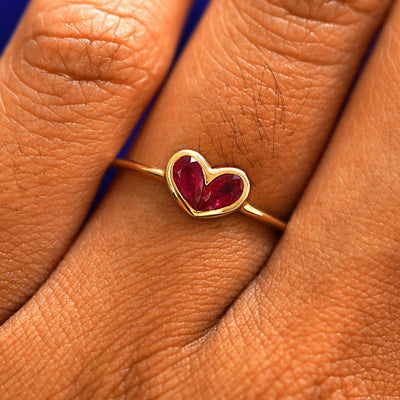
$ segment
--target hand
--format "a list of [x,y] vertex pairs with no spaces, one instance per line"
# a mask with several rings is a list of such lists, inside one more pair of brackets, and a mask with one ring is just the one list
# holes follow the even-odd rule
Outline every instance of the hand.
[[213,0],[202,22],[166,84],[129,157],[163,169],[172,153],[185,148],[197,149],[215,166],[236,166],[246,171],[252,183],[251,203],[290,223],[281,239],[275,230],[237,214],[205,222],[190,218],[174,202],[165,185],[140,175],[121,172],[96,213],[77,235],[102,176],[163,79],[168,68],[189,1],[177,0],[64,0],[34,0],[0,62],[0,163],[0,310],[0,386],[2,399],[344,399],[399,399],[400,268],[399,243],[400,153],[398,110],[400,103],[400,5],[393,6],[379,41],[322,158],[316,167],[365,51],[389,7],[389,1]]

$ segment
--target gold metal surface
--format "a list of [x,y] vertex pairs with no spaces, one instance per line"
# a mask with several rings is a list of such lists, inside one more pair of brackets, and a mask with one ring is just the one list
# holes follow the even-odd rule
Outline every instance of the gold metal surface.
[[[138,172],[143,172],[159,179],[166,180],[168,186],[175,198],[184,210],[193,217],[200,218],[213,218],[229,214],[238,211],[259,221],[271,225],[280,230],[284,231],[286,227],[286,223],[264,212],[257,209],[246,202],[250,189],[250,183],[246,174],[241,169],[227,167],[221,168],[212,168],[204,158],[197,152],[190,150],[183,150],[174,154],[168,162],[166,170],[150,167],[130,160],[116,159],[113,161],[112,166],[118,168]],[[194,210],[186,200],[181,195],[173,179],[173,167],[176,161],[184,156],[190,156],[197,160],[204,171],[205,184],[207,185],[218,176],[228,173],[237,175],[242,178],[244,185],[244,189],[242,195],[236,202],[229,206],[216,210],[207,211],[203,212]]]
[[165,175],[164,171],[160,169],[150,167],[130,160],[120,159],[115,159],[112,164],[111,166],[117,168],[134,171],[137,172],[144,172],[154,177],[164,179]]
[[259,210],[247,203],[244,203],[240,210],[242,213],[255,219],[256,219],[261,222],[266,223],[275,227],[283,231],[286,229],[286,223],[266,213]]

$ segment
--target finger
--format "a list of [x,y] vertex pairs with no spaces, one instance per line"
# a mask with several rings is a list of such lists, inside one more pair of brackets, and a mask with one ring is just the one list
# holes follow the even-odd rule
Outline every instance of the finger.
[[[326,3],[302,18],[297,18],[296,2],[292,2],[292,15],[267,2],[251,3],[240,1],[226,3],[220,0],[212,3],[206,18],[167,85],[148,123],[135,145],[131,158],[149,165],[164,167],[172,153],[185,148],[199,150],[213,166],[233,165],[246,171],[252,184],[250,203],[283,219],[288,217],[302,190],[334,121],[354,72],[385,8],[382,2],[374,2],[358,10],[344,2],[339,9]],[[275,243],[276,232],[240,215],[207,221],[193,220],[177,207],[165,186],[137,175],[125,174],[116,184],[78,246],[72,253],[72,258],[90,260],[96,255],[94,263],[100,274],[115,273],[114,257],[120,261],[120,280],[130,285],[149,309],[148,319],[153,317],[150,311],[161,298],[170,298],[169,318],[195,322],[196,334],[208,330],[263,265]],[[262,36],[258,29],[268,23],[268,29]],[[86,262],[79,272],[88,275]],[[147,287],[150,270],[152,275],[151,289]],[[94,275],[87,279],[93,283],[99,278]],[[282,19],[295,22],[288,26]],[[97,240],[100,231],[103,239]]]
[[[400,244],[399,240],[400,158],[399,124],[398,120],[400,77],[399,65],[400,61],[400,4],[397,4],[352,98],[316,173],[294,214],[287,232],[260,276],[249,287],[220,326],[214,346],[207,350],[213,353],[218,361],[208,368],[216,371],[229,359],[231,367],[223,382],[234,382],[242,364],[252,359],[255,364],[262,361],[262,368],[250,368],[253,385],[252,398],[257,386],[267,398],[279,397],[284,393],[296,393],[299,398],[307,398],[309,393],[322,393],[324,398],[340,398],[353,399],[367,396],[375,399],[396,398],[400,397],[399,380],[399,364]],[[235,349],[222,343],[218,338],[224,338],[227,332],[235,339]],[[218,387],[222,377],[217,375],[211,389]],[[205,355],[198,363],[207,364]],[[231,397],[240,398],[239,394],[230,392]],[[239,362],[237,358],[239,354],[245,355]],[[257,340],[257,348],[250,346]]]
[[93,0],[86,2],[72,0],[64,1],[34,0],[0,62],[0,162],[3,167],[0,172],[0,322],[21,305],[39,286],[62,256],[83,220],[104,171],[121,146],[158,86],[171,60],[184,12],[189,2],[179,0],[113,1]]

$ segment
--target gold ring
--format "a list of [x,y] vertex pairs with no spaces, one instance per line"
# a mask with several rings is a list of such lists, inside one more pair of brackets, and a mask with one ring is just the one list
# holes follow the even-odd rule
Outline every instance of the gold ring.
[[246,201],[250,191],[250,182],[245,172],[239,169],[230,167],[218,168],[212,168],[201,154],[191,150],[181,150],[173,155],[168,162],[166,170],[150,167],[130,160],[116,159],[112,162],[113,167],[137,172],[141,172],[166,181],[170,190],[183,209],[192,216],[198,218],[211,218],[226,215],[237,211],[263,222],[271,225],[283,231],[286,227],[286,223],[252,206]]

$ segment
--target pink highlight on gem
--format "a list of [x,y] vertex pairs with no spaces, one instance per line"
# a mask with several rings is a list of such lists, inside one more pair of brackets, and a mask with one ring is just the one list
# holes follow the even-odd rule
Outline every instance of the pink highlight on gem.
[[244,190],[244,182],[240,176],[233,174],[222,174],[205,186],[203,170],[198,162],[192,156],[183,156],[173,165],[173,178],[176,186],[181,195],[194,210],[202,212],[216,210],[232,205],[240,198]]

